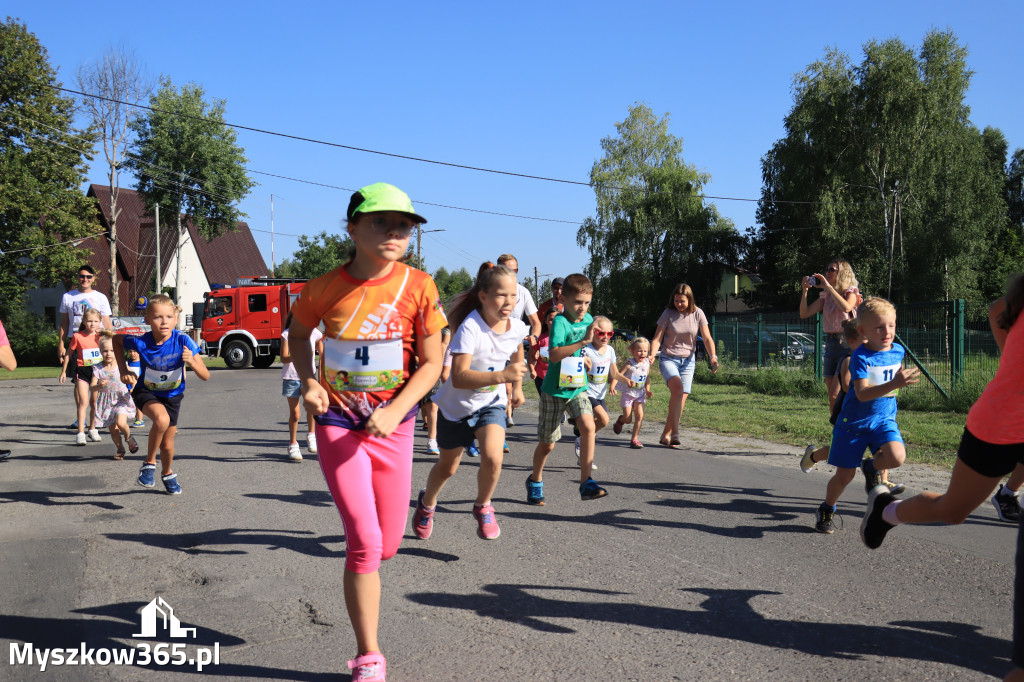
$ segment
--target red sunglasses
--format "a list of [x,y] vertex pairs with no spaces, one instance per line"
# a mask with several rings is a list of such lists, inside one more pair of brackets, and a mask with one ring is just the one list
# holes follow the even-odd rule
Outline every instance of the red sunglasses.
[[614,334],[614,332],[609,332],[595,331],[595,335],[604,338],[611,338]]

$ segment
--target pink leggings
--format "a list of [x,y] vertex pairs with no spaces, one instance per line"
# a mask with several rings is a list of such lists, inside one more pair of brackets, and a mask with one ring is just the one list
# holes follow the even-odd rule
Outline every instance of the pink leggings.
[[371,437],[364,431],[353,431],[337,426],[316,425],[320,465],[343,522],[346,544],[346,570],[362,574],[375,572],[382,561],[395,555],[403,537],[410,507],[412,455],[415,418],[402,422],[388,438]]

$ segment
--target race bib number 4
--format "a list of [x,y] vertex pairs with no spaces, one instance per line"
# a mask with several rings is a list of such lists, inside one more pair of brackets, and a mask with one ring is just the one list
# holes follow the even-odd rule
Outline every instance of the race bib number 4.
[[568,357],[561,361],[558,387],[561,389],[573,389],[585,386],[587,381],[584,360],[582,357]]
[[142,378],[142,382],[145,387],[152,391],[170,391],[176,389],[182,384],[184,368],[180,367],[172,370],[161,371],[148,366]]
[[84,366],[93,366],[102,363],[102,356],[99,348],[84,348],[81,352],[82,360]]
[[[868,381],[871,386],[877,386],[891,381],[900,370],[902,366],[898,365],[871,367],[868,368]],[[896,397],[898,393],[898,389],[894,389],[882,397]]]
[[345,340],[325,339],[324,361],[328,383],[340,392],[378,392],[394,390],[401,386],[403,379],[403,352],[401,339],[383,340]]

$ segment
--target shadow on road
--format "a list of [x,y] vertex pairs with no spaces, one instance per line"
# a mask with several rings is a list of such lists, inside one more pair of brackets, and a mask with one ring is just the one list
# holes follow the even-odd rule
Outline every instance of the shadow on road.
[[344,542],[344,536],[307,537],[313,535],[312,531],[264,529],[227,528],[203,532],[179,534],[143,533],[109,533],[104,536],[114,541],[133,542],[153,547],[187,552],[191,554],[247,554],[244,549],[218,549],[214,547],[260,546],[271,550],[286,549],[310,556],[327,557],[344,557],[345,551],[328,549],[327,544],[340,544]]
[[[684,590],[704,595],[706,599],[694,610],[610,600],[598,601],[603,597],[629,597],[628,593],[584,588],[531,585],[491,584],[482,587],[482,593],[464,594],[429,592],[408,594],[406,598],[418,604],[471,611],[482,617],[512,622],[542,632],[576,634],[574,627],[556,621],[603,622],[708,636],[795,651],[826,658],[855,659],[864,656],[885,656],[953,665],[991,675],[1003,675],[1009,667],[1010,642],[982,635],[976,626],[949,621],[905,621],[879,625],[784,620],[763,616],[749,603],[754,597],[780,594],[772,591],[696,588]],[[533,593],[568,593],[581,598],[567,601]]]

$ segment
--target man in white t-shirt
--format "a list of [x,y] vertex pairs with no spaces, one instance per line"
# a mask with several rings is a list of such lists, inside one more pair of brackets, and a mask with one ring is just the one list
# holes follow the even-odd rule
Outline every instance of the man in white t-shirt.
[[[70,290],[63,295],[59,310],[62,316],[62,321],[58,334],[58,361],[62,362],[67,351],[66,343],[78,329],[85,311],[94,308],[100,310],[102,317],[102,328],[112,329],[110,304],[106,296],[92,287],[95,281],[95,270],[86,263],[78,271],[78,288]],[[72,379],[71,384],[74,387],[74,377],[77,370],[77,364],[73,359],[68,365],[67,376]],[[78,392],[73,390],[75,398],[77,415]]]
[[[527,339],[530,346],[535,345],[538,341],[542,329],[537,307],[529,290],[521,284],[517,282],[518,299],[511,315],[511,319],[520,320],[525,312],[530,328],[530,334]],[[498,264],[506,266],[518,275],[518,262],[513,254],[504,254],[498,257]],[[508,427],[514,426],[513,409],[509,400],[506,410],[507,417],[506,422]],[[507,394],[511,395],[512,385],[507,384]],[[530,367],[531,379],[535,378],[535,370]]]

